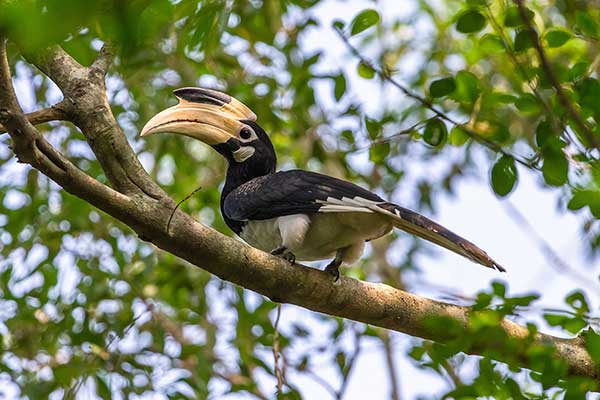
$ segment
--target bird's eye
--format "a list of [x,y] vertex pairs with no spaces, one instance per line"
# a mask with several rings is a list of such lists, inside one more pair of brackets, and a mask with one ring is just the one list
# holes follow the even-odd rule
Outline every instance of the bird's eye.
[[244,128],[240,131],[239,135],[241,139],[245,139],[246,140],[251,138],[252,136],[252,131],[248,128]]

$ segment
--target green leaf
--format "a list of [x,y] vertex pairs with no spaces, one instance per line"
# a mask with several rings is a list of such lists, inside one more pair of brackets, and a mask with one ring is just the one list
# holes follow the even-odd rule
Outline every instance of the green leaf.
[[464,11],[460,14],[457,20],[456,27],[457,31],[466,34],[473,33],[477,32],[481,30],[486,26],[487,22],[485,18],[479,11],[474,9]]
[[408,353],[410,357],[417,361],[421,361],[426,354],[426,349],[420,346],[416,346],[411,349],[409,353]]
[[506,286],[503,282],[497,281],[493,281],[492,284],[492,290],[494,294],[495,295],[500,298],[505,298],[506,296]]
[[488,33],[483,35],[479,41],[479,45],[482,50],[486,53],[491,54],[503,53],[506,49],[503,40],[499,36],[495,34]]
[[518,172],[513,158],[504,154],[494,165],[491,172],[491,182],[495,193],[502,197],[508,195],[514,188],[518,178]]
[[521,52],[533,47],[532,34],[537,35],[534,31],[527,29],[523,29],[518,31],[515,37],[514,42],[514,50],[517,52]]
[[446,126],[444,122],[438,118],[433,118],[428,121],[424,129],[423,136],[424,141],[430,145],[436,147],[443,145],[445,143],[447,136],[447,130]]
[[382,128],[382,123],[378,120],[365,117],[365,126],[370,139],[375,140],[379,135]]
[[379,143],[372,145],[369,149],[369,158],[372,162],[377,163],[381,163],[386,159],[390,152],[390,144],[387,142],[383,143]]
[[375,10],[371,9],[366,9],[357,15],[353,20],[351,24],[351,35],[353,36],[360,33],[376,24],[380,21],[380,17],[379,13]]
[[600,81],[594,78],[586,78],[577,83],[575,87],[576,91],[579,96],[579,102],[581,106],[595,113],[600,117]]
[[333,25],[334,29],[341,30],[343,29],[345,25],[343,21],[339,20],[334,20],[332,24],[332,27]]
[[568,209],[575,211],[580,209],[586,206],[588,206],[594,217],[600,219],[600,191],[596,190],[578,190],[574,192],[573,196],[567,205]]
[[568,175],[569,165],[561,146],[564,145],[556,136],[547,141],[542,150],[542,152],[544,159],[542,167],[543,176],[547,184],[551,186],[560,186],[565,184],[568,180]]
[[581,61],[573,65],[569,71],[569,79],[572,81],[576,80],[586,75],[589,69],[590,65],[590,63],[586,61]]
[[452,98],[462,103],[466,103],[471,104],[475,102],[480,95],[481,91],[478,78],[473,73],[466,71],[459,71],[456,75],[455,79],[456,85],[456,90],[451,94],[451,98]]
[[430,95],[435,98],[442,97],[446,96],[452,93],[456,88],[456,84],[454,78],[450,77],[434,80],[430,85],[429,90]]
[[600,335],[594,331],[590,328],[589,330],[585,332],[585,345],[590,355],[596,364],[600,364]]
[[345,77],[343,73],[341,73],[335,77],[334,93],[336,101],[340,101],[346,90],[346,81]]
[[536,134],[535,139],[538,147],[542,148],[551,137],[555,136],[550,122],[546,120],[541,120],[536,129]]
[[582,318],[578,317],[574,317],[576,318],[571,318],[566,321],[563,326],[565,329],[571,333],[575,334],[582,330],[583,329],[588,325],[586,321]]
[[575,18],[576,18],[576,23],[577,27],[584,35],[596,38],[599,30],[598,23],[589,13],[582,11],[577,10]]
[[572,36],[569,32],[559,29],[553,29],[546,32],[544,38],[549,48],[555,48],[560,47],[570,40]]
[[530,93],[526,93],[520,97],[516,100],[515,105],[519,111],[520,111],[524,114],[529,115],[535,114],[541,112],[543,108],[536,96]]
[[567,205],[568,209],[573,211],[578,210],[584,207],[589,204],[590,200],[592,199],[595,194],[593,191],[587,190],[579,190],[574,193],[571,199]]
[[455,127],[451,129],[449,137],[450,141],[451,144],[455,146],[461,146],[465,144],[468,140],[470,137],[466,131],[460,127],[456,126]]
[[[523,25],[523,20],[517,6],[512,6],[507,9],[505,14],[504,21],[504,26],[509,27],[517,27]],[[534,18],[535,14],[532,10],[526,8],[526,14],[529,21],[530,21]]]
[[558,314],[544,314],[544,318],[548,323],[549,325],[554,326],[563,326],[565,322],[570,318],[566,316]]
[[568,295],[565,299],[565,302],[569,305],[576,311],[579,313],[589,313],[590,309],[587,301],[584,294],[580,291],[577,290]]
[[341,132],[341,136],[349,143],[352,144],[356,143],[355,142],[354,134],[352,130],[346,129]]
[[502,105],[515,103],[518,98],[513,95],[509,94],[500,92],[493,92],[485,94],[483,101],[486,105],[486,107],[496,107]]
[[357,71],[359,76],[366,79],[371,79],[375,76],[376,72],[371,66],[363,62],[358,63]]

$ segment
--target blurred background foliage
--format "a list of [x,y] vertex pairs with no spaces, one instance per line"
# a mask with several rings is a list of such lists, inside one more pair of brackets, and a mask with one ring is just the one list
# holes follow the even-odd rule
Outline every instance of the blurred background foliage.
[[[106,82],[114,113],[146,169],[178,201],[198,187],[203,188],[181,207],[220,232],[228,232],[217,209],[225,161],[197,142],[166,135],[143,142],[137,137],[140,128],[152,115],[174,103],[173,87],[204,86],[226,91],[251,107],[275,144],[281,168],[306,168],[349,179],[424,212],[435,213],[439,195],[453,195],[457,182],[475,177],[488,184],[500,198],[511,195],[522,173],[533,173],[539,186],[555,192],[559,209],[578,213],[586,255],[592,264],[600,249],[600,172],[598,144],[600,140],[600,4],[596,1],[565,0],[527,1],[524,20],[516,2],[493,0],[422,0],[400,3],[299,0],[202,1],[194,0],[0,0],[0,35],[8,36],[15,84],[25,108],[30,111],[61,101],[56,86],[22,58],[57,42],[82,64],[90,65],[104,41],[113,42],[119,51]],[[70,195],[36,171],[16,163],[6,134],[0,136],[0,394],[32,398],[177,398],[269,398],[276,395],[273,354],[275,303],[220,280],[138,240],[126,227]],[[449,347],[415,340],[409,355],[413,363],[448,381],[447,397],[538,398],[578,398],[598,385],[584,379],[564,379],[565,367],[545,348],[531,354],[543,373],[519,372],[518,359],[508,367],[485,357],[476,359],[463,379],[455,371],[469,359],[460,354],[480,335],[496,335],[499,317],[520,315],[537,296],[507,297],[503,284],[497,283],[468,302],[487,312],[475,317],[473,332]],[[314,314],[309,324],[304,311],[285,309],[296,319],[280,328],[279,339],[286,380],[282,398],[300,398],[308,381],[323,386],[332,398],[343,398],[362,341],[377,342],[390,357],[378,368],[394,370],[391,334],[380,329]],[[394,235],[373,244],[374,250],[346,274],[403,288],[412,286],[403,273],[420,269],[419,255],[432,249],[409,237]],[[51,142],[89,174],[107,181],[80,133],[69,124],[51,123],[41,127]],[[564,335],[577,333],[598,322],[584,292],[574,290],[562,309],[545,313],[545,322]],[[600,362],[600,337],[586,330],[591,354]],[[335,383],[320,376],[320,362],[338,371]],[[510,355],[512,343],[499,336],[496,354]],[[542,49],[555,80],[549,77],[538,56]],[[453,329],[445,320],[431,329]],[[400,398],[396,384],[391,384],[391,398]],[[435,173],[428,172],[426,165],[436,165]],[[390,261],[389,252],[401,253]],[[565,98],[557,96],[557,84]]]

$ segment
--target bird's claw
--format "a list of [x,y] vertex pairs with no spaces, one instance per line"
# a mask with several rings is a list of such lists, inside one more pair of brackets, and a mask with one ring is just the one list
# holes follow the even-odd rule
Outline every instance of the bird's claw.
[[289,252],[285,252],[282,257],[283,258],[288,261],[291,265],[295,265],[296,257],[293,253],[288,251]]
[[296,260],[296,256],[284,246],[281,246],[271,251],[271,254],[274,255],[279,256],[287,261],[292,265],[294,265]]
[[339,266],[332,263],[325,268],[325,272],[326,272],[333,276],[334,280],[332,281],[335,283],[339,280],[340,274],[339,270]]

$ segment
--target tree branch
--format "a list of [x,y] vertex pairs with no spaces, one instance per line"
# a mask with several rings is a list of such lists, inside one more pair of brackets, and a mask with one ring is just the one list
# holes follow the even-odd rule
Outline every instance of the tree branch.
[[0,37],[0,122],[7,128],[13,142],[13,149],[19,161],[27,163],[52,179],[66,190],[121,220],[128,220],[131,224],[136,222],[131,217],[131,199],[92,178],[79,169],[48,143],[24,115],[14,92],[6,52],[6,41]]
[[[25,116],[28,120],[30,124],[35,125],[41,124],[53,121],[61,121],[68,120],[68,117],[64,108],[64,104],[61,102],[50,107],[39,110],[29,113],[25,114]],[[0,123],[0,134],[7,132],[7,129]]]
[[600,144],[595,134],[591,130],[582,117],[577,111],[565,93],[551,66],[550,62],[539,40],[538,34],[535,30],[525,7],[523,0],[513,0],[517,6],[521,17],[529,34],[532,43],[538,55],[542,67],[557,95],[559,102],[565,109],[571,118],[583,133],[589,142],[596,148],[600,148]]
[[53,46],[41,54],[27,55],[26,57],[57,84],[63,93],[68,114],[72,116],[72,122],[79,127],[96,156],[112,185],[119,192],[130,195],[149,196],[155,199],[168,198],[165,192],[146,174],[129,144],[125,135],[111,112],[104,84],[104,74],[112,57],[112,50],[110,46],[103,47],[97,59],[90,68],[83,67],[59,46]]
[[[63,91],[74,119],[83,132],[95,154],[118,191],[111,189],[83,173],[46,142],[20,111],[12,86],[6,55],[5,41],[0,43],[0,120],[9,130],[17,157],[38,169],[69,192],[85,200],[131,227],[143,239],[221,278],[266,296],[274,301],[293,304],[322,313],[345,318],[405,333],[412,336],[443,342],[454,340],[464,335],[451,336],[446,329],[433,329],[428,322],[433,318],[452,318],[466,331],[471,329],[469,316],[477,313],[473,309],[431,300],[382,284],[365,282],[341,276],[339,285],[332,285],[330,274],[311,268],[291,265],[286,261],[241,243],[195,221],[192,217],[180,210],[174,214],[169,233],[164,229],[175,204],[145,173],[111,113],[103,86],[92,82],[86,69],[75,62],[60,48],[54,48],[37,61],[42,70],[47,72]],[[540,333],[531,338],[528,328],[506,319],[497,325],[511,339],[533,340],[533,344],[553,347],[557,358],[565,362],[570,374],[594,378],[600,382],[598,370],[587,351],[583,338],[563,339]],[[464,350],[471,354],[480,354],[498,345],[481,336],[477,345]],[[531,367],[525,346],[513,354],[525,368]]]

